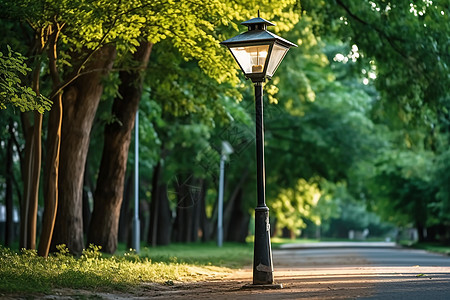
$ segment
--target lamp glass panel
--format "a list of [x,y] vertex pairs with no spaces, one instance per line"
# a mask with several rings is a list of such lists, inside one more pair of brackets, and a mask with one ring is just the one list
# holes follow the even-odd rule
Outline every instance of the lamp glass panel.
[[230,47],[230,49],[239,64],[243,70],[245,74],[263,73],[266,61],[268,55],[269,45],[259,45],[257,46]]
[[289,48],[287,48],[277,44],[274,44],[268,65],[267,72],[266,74],[269,76],[273,76],[279,65],[287,52]]

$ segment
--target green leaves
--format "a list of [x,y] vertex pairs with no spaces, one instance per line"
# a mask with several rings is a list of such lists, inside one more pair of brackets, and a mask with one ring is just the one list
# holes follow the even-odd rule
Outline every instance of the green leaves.
[[51,101],[41,95],[37,95],[31,88],[23,84],[22,79],[26,77],[31,70],[25,63],[25,58],[19,53],[13,51],[8,45],[8,52],[6,55],[0,52],[0,109],[4,109],[9,105],[19,108],[23,112],[25,111],[36,110],[42,113],[46,110],[50,110],[51,106]]
[[317,183],[312,180],[309,182],[303,179],[299,179],[293,188],[284,189],[280,191],[276,199],[269,203],[270,207],[274,210],[275,216],[277,219],[277,226],[279,230],[286,228],[293,232],[297,232],[306,227],[306,219],[318,225],[321,223],[320,215],[316,214],[315,208],[317,205],[321,196],[321,192]]

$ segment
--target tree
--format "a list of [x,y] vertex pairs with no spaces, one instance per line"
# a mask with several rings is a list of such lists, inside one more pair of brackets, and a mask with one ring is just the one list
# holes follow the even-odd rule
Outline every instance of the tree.
[[97,183],[93,213],[88,238],[88,243],[92,243],[96,245],[102,245],[103,250],[109,253],[114,253],[117,247],[118,236],[117,238],[121,203],[124,192],[124,183],[128,150],[130,143],[132,130],[142,91],[143,73],[147,66],[152,47],[152,43],[142,43],[135,53],[134,58],[137,64],[136,71],[123,71],[119,73],[121,84],[119,90],[122,99],[116,99],[111,110],[116,120],[105,127],[105,138],[103,151]]
[[[149,32],[143,31],[144,37],[154,43],[166,37],[171,42],[172,46],[178,53],[177,61],[181,58],[185,60],[195,59],[200,67],[209,77],[218,82],[231,81],[236,81],[236,75],[225,69],[224,60],[224,50],[219,47],[217,38],[214,32],[214,26],[228,23],[229,19],[224,17],[227,12],[231,12],[230,8],[215,0],[206,8],[201,1],[192,1],[189,5],[168,3],[155,4],[145,8],[150,19],[160,26],[151,27]],[[94,217],[99,219],[97,225],[102,224],[101,228],[109,228],[112,220],[118,220],[118,214],[109,215],[104,213],[109,204],[114,207],[109,210],[118,212],[122,199],[122,195],[119,189],[115,195],[114,200],[109,202],[110,197],[101,196],[100,192],[96,194],[98,198],[108,199],[108,205],[106,201],[99,200],[99,205],[95,207],[103,213],[94,213]],[[193,110],[198,110],[200,107],[193,107],[191,103],[187,103],[184,95],[180,95],[173,103],[176,109],[172,113],[177,116],[183,116]],[[170,90],[178,90],[171,86],[155,87],[157,93],[162,90],[170,94]],[[133,120],[137,107],[130,109],[126,118]],[[95,241],[112,241],[115,235],[113,232],[110,237],[96,238]],[[114,252],[115,248],[114,244],[109,243],[104,246],[105,251]],[[290,1],[278,3],[280,10],[291,5]],[[203,110],[208,111],[207,105],[197,100],[193,103],[198,103]],[[119,182],[123,182],[123,177],[125,173],[125,163],[121,163],[122,174]],[[124,103],[123,110],[127,106],[133,107],[134,101]],[[189,89],[185,86],[182,91],[186,95],[190,93]],[[110,166],[109,170],[117,170],[117,166]],[[128,136],[131,132],[132,127],[128,127]],[[173,19],[173,13],[177,14],[177,18]],[[121,158],[125,162],[126,154]],[[173,75],[176,80],[179,75]],[[109,234],[102,231],[102,235]],[[208,88],[213,85],[208,83]],[[229,16],[235,16],[234,12]],[[117,151],[116,148],[110,151]],[[181,105],[181,110],[177,109]],[[111,164],[111,160],[106,161]],[[201,97],[202,101],[207,102]]]
[[[378,131],[378,135],[386,141],[381,151],[376,154],[374,162],[376,167],[364,168],[367,172],[361,178],[376,178],[377,185],[367,184],[358,190],[371,198],[370,202],[377,211],[401,224],[412,221],[420,228],[419,233],[423,234],[422,228],[436,223],[436,188],[433,182],[424,174],[413,172],[418,161],[433,173],[434,155],[446,152],[441,133],[446,131],[446,110],[448,106],[446,87],[449,83],[448,72],[448,55],[445,44],[450,30],[448,23],[447,4],[443,1],[398,1],[394,3],[383,1],[363,1],[341,0],[319,3],[304,0],[301,7],[317,21],[313,29],[317,34],[337,37],[350,45],[352,57],[356,58],[358,68],[356,70],[364,73],[366,85],[373,82],[379,95],[372,111],[372,119],[379,129],[386,125],[384,132]],[[341,61],[350,59],[344,55],[333,58]],[[378,190],[380,186],[385,187],[384,192]],[[399,214],[392,213],[393,207]],[[410,197],[411,201],[402,200]]]
[[300,230],[306,228],[306,220],[309,220],[318,225],[320,224],[320,216],[314,214],[315,210],[314,209],[317,205],[321,196],[321,193],[317,184],[318,183],[308,182],[303,179],[299,179],[297,185],[293,188],[281,190],[276,199],[270,203],[270,206],[275,212],[277,230],[288,229],[292,239],[300,234]]
[[[35,248],[36,225],[37,209],[37,196],[39,181],[40,163],[41,151],[40,153],[42,113],[46,110],[50,109],[51,102],[39,93],[39,87],[35,78],[40,74],[35,70],[33,77],[33,88],[27,87],[22,85],[22,81],[19,76],[26,77],[31,69],[27,67],[24,56],[17,52],[14,52],[9,46],[7,47],[8,53],[5,57],[1,51],[0,53],[0,109],[5,109],[7,104],[19,108],[23,115],[23,125],[26,133],[27,149],[27,160],[25,164],[27,172],[30,176],[26,176],[24,198],[22,204],[21,217],[22,221],[21,226],[21,239],[20,243],[23,248]],[[11,181],[10,177],[7,186],[7,192],[8,226],[7,235],[9,244],[11,243],[12,201]],[[8,148],[8,177],[11,176],[12,140],[10,140]],[[25,111],[34,111],[34,125],[30,125]],[[10,139],[12,139],[13,123],[10,122]]]

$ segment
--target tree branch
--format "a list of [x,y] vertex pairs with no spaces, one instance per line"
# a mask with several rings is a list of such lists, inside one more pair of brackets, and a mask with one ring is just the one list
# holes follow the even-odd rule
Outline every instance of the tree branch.
[[348,15],[358,22],[375,30],[380,37],[381,38],[386,40],[395,52],[396,52],[401,56],[407,61],[408,61],[408,56],[402,51],[397,46],[394,42],[392,37],[388,36],[385,32],[381,30],[372,24],[369,23],[362,19],[351,11],[349,7],[344,4],[341,0],[336,0],[339,6],[340,6],[346,11]]

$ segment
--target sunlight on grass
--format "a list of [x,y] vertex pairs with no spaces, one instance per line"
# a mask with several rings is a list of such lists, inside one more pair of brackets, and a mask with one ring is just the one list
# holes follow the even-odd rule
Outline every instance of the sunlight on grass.
[[[66,288],[100,290],[125,290],[142,283],[148,282],[160,283],[182,281],[195,281],[202,280],[212,277],[219,278],[230,273],[231,269],[212,265],[213,260],[219,258],[220,254],[209,256],[205,261],[212,260],[211,264],[189,264],[185,262],[194,257],[194,249],[191,256],[184,256],[182,248],[177,252],[182,259],[177,259],[164,249],[161,253],[166,252],[168,260],[154,260],[150,257],[140,256],[133,252],[125,252],[121,255],[108,257],[103,257],[99,247],[91,245],[88,249],[84,250],[81,258],[76,258],[70,254],[65,246],[59,246],[59,252],[46,258],[38,257],[35,250],[22,250],[20,254],[0,246],[0,292],[47,292],[55,288]],[[197,250],[197,254],[203,252]]]
[[[139,256],[142,258],[146,258],[152,260],[153,262],[176,263],[184,263],[202,266],[215,266],[233,268],[239,268],[247,265],[251,265],[253,257],[253,244],[229,243],[224,243],[224,247],[219,247],[213,242],[209,242],[207,243],[197,243],[179,244],[175,243],[167,246],[147,247],[142,247]],[[120,253],[126,252],[123,247],[117,252]]]

